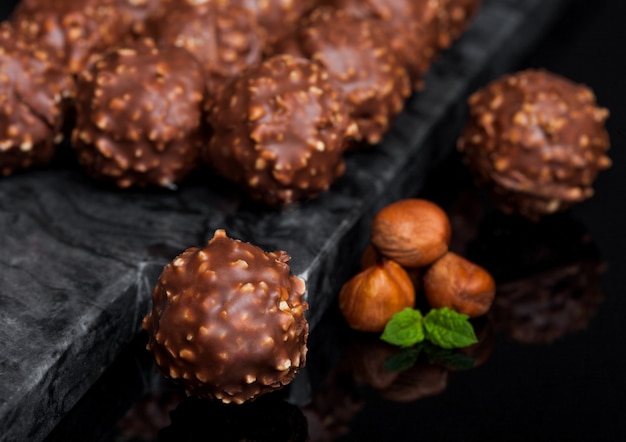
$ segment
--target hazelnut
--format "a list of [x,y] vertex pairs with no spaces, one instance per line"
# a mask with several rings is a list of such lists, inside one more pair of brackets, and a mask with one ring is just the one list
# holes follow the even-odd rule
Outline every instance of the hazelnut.
[[448,216],[438,205],[423,199],[412,198],[398,201],[383,208],[373,219],[371,229],[371,242],[380,254],[406,267],[421,267],[430,264],[447,252],[451,236],[451,225]]
[[408,307],[413,307],[415,302],[415,291],[409,275],[400,265],[393,261],[383,258],[375,264],[360,272],[343,285],[339,295],[339,308],[347,323],[352,329],[369,332],[381,332],[394,313]]
[[447,307],[472,318],[485,314],[490,308],[495,296],[495,282],[491,275],[482,267],[452,252],[449,252],[436,261],[426,270],[423,280],[423,288],[426,299],[432,308]]

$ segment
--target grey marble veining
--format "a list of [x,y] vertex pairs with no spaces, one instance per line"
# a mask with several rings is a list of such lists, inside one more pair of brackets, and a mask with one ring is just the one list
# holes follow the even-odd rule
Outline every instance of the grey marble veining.
[[425,173],[451,150],[464,116],[466,96],[482,84],[516,65],[569,0],[487,0],[467,33],[437,61],[427,78],[425,90],[411,98],[386,138],[374,150],[348,155],[346,174],[318,199],[279,212],[252,205],[242,195],[202,170],[174,191],[116,191],[93,182],[75,167],[58,167],[21,174],[0,180],[0,360],[0,441],[41,440],[139,331],[141,319],[149,309],[151,290],[164,264],[187,247],[203,245],[217,228],[225,228],[229,236],[254,243],[267,250],[286,250],[292,257],[291,270],[307,280],[308,317],[313,329],[343,283],[353,270],[367,240],[370,217],[384,204],[419,192]]

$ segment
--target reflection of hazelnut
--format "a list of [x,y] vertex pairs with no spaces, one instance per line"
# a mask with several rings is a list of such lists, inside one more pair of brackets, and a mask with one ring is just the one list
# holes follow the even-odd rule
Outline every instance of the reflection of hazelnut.
[[398,264],[390,260],[382,259],[372,266],[357,274],[343,285],[339,295],[339,308],[349,326],[355,330],[373,332],[381,332],[393,315],[405,308],[414,306],[415,296],[413,285],[406,271]]
[[411,198],[398,201],[391,204],[379,211],[372,221],[371,232],[371,242],[380,254],[406,267],[420,267],[430,264],[447,252],[451,236],[451,228],[447,213],[437,205],[424,199]]
[[413,401],[428,396],[432,396],[440,394],[447,388],[449,371],[440,365],[424,363],[418,363],[407,370],[400,372],[395,381],[388,387],[380,391],[381,396],[386,399],[397,402],[406,402]]
[[495,283],[491,275],[483,268],[452,252],[448,252],[429,267],[424,274],[423,283],[424,294],[431,308],[438,308],[447,307],[460,313],[473,317],[485,314],[491,306],[495,295]]

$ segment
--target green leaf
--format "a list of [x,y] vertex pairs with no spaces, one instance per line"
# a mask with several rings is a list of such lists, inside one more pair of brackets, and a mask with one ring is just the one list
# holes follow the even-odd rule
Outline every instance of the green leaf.
[[386,325],[381,337],[382,340],[396,346],[405,347],[410,347],[424,340],[424,334],[423,319],[421,311],[409,308],[402,309],[402,311],[395,313]]
[[433,309],[423,318],[423,325],[425,329],[425,337],[434,344],[446,349],[466,347],[478,342],[475,333],[468,316],[457,312],[446,307],[438,309]]
[[421,350],[420,346],[413,347],[407,348],[392,356],[388,358],[384,361],[384,368],[388,371],[403,371],[408,369],[412,367],[416,363]]

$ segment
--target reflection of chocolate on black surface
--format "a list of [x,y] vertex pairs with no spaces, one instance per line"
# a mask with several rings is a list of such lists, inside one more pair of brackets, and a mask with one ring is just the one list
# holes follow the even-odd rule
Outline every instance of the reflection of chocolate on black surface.
[[560,337],[586,328],[603,299],[601,291],[601,276],[605,267],[598,250],[592,239],[581,224],[566,214],[560,214],[537,223],[495,212],[486,216],[480,226],[476,240],[467,247],[470,258],[489,269],[496,281],[497,291],[491,314],[496,331],[503,332],[516,341],[529,343],[550,342]]
[[277,442],[296,442],[308,440],[308,428],[306,419],[300,409],[273,395],[268,395],[260,398],[253,402],[240,405],[226,405],[216,401],[194,398],[189,398],[183,401],[171,414],[171,425],[163,429],[159,432],[157,440],[162,442],[173,441],[177,442],[214,440],[220,441]]

